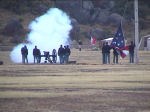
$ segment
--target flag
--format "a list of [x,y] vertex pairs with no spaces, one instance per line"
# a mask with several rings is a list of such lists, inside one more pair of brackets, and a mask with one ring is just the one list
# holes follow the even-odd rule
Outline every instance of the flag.
[[95,45],[96,43],[96,37],[92,37],[91,35],[91,45]]
[[115,48],[120,56],[123,58],[127,56],[128,54],[128,48],[129,47],[125,46],[125,41],[122,29],[122,27],[121,23],[120,23],[116,33],[111,43],[111,47]]
[[129,48],[130,47],[126,46],[125,47],[121,49],[117,47],[115,48],[120,56],[123,58],[125,58],[129,53]]

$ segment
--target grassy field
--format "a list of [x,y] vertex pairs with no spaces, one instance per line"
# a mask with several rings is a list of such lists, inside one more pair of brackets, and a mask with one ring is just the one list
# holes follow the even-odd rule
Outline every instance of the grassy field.
[[139,64],[129,64],[128,56],[122,60],[121,60],[120,64],[115,64],[103,65],[101,61],[101,51],[93,51],[86,49],[82,50],[81,52],[76,49],[71,49],[72,53],[70,59],[77,61],[77,64],[60,65],[58,64],[53,65],[51,64],[30,64],[26,65],[20,64],[15,64],[10,61],[8,51],[0,51],[0,60],[4,60],[4,65],[0,65],[0,112],[150,112],[150,52],[146,51],[139,51],[140,60]]

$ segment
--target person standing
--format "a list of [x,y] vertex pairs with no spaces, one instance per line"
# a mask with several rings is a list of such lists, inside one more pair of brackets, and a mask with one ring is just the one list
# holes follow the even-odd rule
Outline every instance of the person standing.
[[52,59],[53,63],[56,63],[57,59],[57,54],[56,49],[53,49],[52,54]]
[[114,64],[118,64],[118,55],[119,55],[116,49],[114,47],[113,49],[113,62]]
[[40,49],[36,48],[38,47],[36,45],[35,48],[33,50],[34,63],[40,63],[41,59],[41,54]]
[[60,62],[60,64],[63,64],[64,62],[64,49],[62,45],[60,45],[60,48],[58,50],[58,54]]
[[67,45],[66,48],[66,63],[70,62],[69,61],[69,57],[71,53],[71,51],[69,47],[69,45]]
[[37,63],[40,63],[41,61],[41,53],[40,49],[37,49],[37,55],[38,53],[37,58]]
[[134,51],[135,45],[132,40],[131,43],[129,46],[129,57],[130,63],[134,63]]
[[63,61],[66,65],[67,53],[67,48],[68,47],[64,46],[64,53],[63,57]]
[[80,39],[78,42],[79,51],[81,51],[82,41]]
[[38,63],[38,50],[36,45],[34,49],[33,50],[34,63]]
[[27,58],[28,54],[28,50],[26,45],[23,45],[25,46],[21,48],[22,60],[22,62],[23,64],[28,63],[28,56]]
[[105,47],[104,45],[105,53],[105,58],[106,64],[110,64],[110,52],[111,48],[108,44],[108,43],[107,41]]
[[106,56],[105,49],[105,43],[103,43],[102,50],[102,63],[105,64],[106,64],[106,57],[105,54]]

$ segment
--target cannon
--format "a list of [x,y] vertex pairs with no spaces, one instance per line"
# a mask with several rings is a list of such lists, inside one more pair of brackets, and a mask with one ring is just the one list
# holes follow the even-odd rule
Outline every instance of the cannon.
[[48,63],[46,62],[52,63],[56,63],[57,61],[57,55],[49,55],[51,54],[47,51],[43,51],[44,53],[44,55],[40,55],[40,59],[42,57],[46,58],[45,59],[44,63]]

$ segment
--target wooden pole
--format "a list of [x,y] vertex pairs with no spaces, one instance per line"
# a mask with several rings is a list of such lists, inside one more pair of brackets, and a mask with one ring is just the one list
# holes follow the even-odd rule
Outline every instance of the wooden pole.
[[134,9],[135,23],[135,58],[134,56],[135,60],[135,63],[138,64],[139,62],[139,57],[138,53],[139,49],[139,31],[138,18],[138,0],[134,0]]

